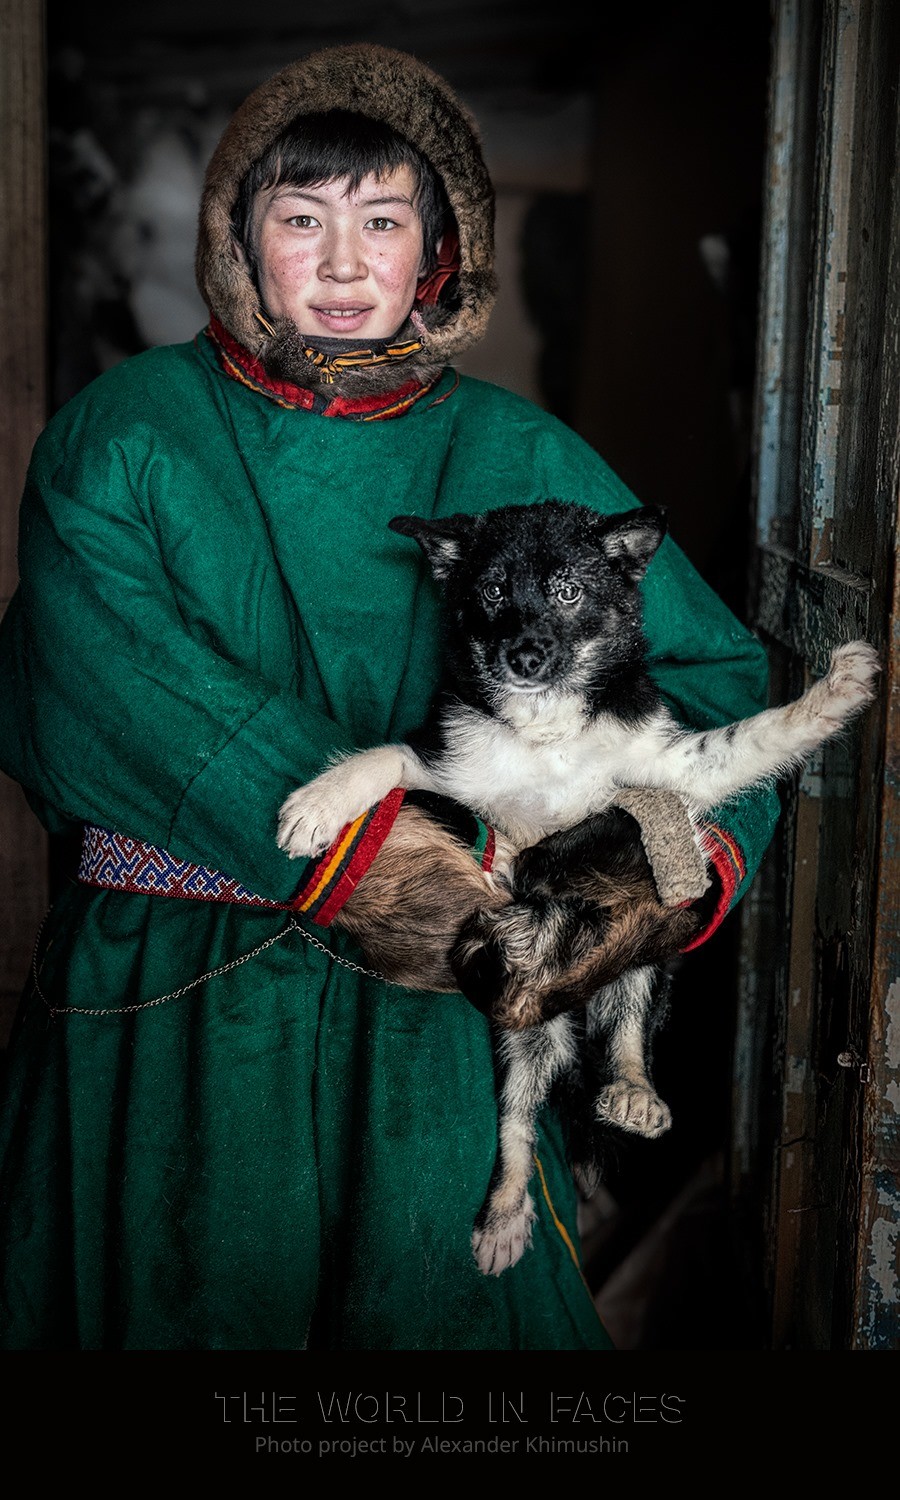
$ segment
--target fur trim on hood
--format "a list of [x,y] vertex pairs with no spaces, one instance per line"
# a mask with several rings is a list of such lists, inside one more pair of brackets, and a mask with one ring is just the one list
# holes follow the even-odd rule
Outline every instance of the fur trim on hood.
[[[453,288],[452,301],[423,310],[412,331],[422,344],[420,359],[426,368],[439,369],[483,336],[496,292],[493,264],[493,188],[482,156],[478,126],[442,77],[410,55],[381,46],[360,44],[321,50],[286,67],[252,92],[232,117],[208,165],[200,213],[196,271],[200,291],[212,313],[247,350],[271,368],[293,332],[293,324],[269,337],[256,315],[262,312],[254,282],[235,252],[231,218],[241,181],[250,166],[297,115],[343,107],[385,122],[418,148],[441,176],[458,226],[461,268],[447,289]],[[315,366],[302,369],[310,384],[319,383]],[[372,372],[357,372],[353,383],[367,381],[371,390]],[[296,369],[298,357],[295,347],[291,354]]]

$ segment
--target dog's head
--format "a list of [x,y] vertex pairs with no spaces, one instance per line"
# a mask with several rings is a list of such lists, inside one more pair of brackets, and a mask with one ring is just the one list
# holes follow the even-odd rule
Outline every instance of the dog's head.
[[574,503],[549,500],[531,505],[507,506],[479,515],[456,515],[432,522],[413,516],[397,516],[389,522],[390,528],[419,542],[444,593],[447,608],[451,667],[473,674],[492,699],[547,690],[585,692],[624,667],[643,661],[645,649],[639,583],[665,532],[665,512],[649,506],[606,517]]

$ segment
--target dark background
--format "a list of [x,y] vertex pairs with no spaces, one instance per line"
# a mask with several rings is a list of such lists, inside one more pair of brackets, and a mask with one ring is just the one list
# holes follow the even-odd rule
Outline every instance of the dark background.
[[[568,8],[517,0],[376,4],[339,0],[317,7],[275,0],[161,0],[146,9],[94,0],[51,0],[48,9],[51,351],[52,406],[57,407],[103,369],[153,344],[190,339],[206,319],[191,275],[197,203],[206,161],[228,116],[251,88],[289,61],[323,45],[366,40],[410,51],[445,75],[478,117],[497,193],[500,296],[487,340],[460,363],[464,371],[515,389],[570,423],[607,459],[642,501],[668,507],[670,530],[711,585],[746,620],[754,357],[770,29],[767,0]],[[736,921],[732,919],[676,975],[672,1017],[659,1049],[655,1082],[676,1117],[671,1134],[654,1143],[624,1137],[603,1189],[584,1210],[584,1268],[602,1314],[621,1349],[750,1348],[759,1340],[754,1288],[744,1285],[724,1178],[731,1090],[730,1060],[736,973]]]

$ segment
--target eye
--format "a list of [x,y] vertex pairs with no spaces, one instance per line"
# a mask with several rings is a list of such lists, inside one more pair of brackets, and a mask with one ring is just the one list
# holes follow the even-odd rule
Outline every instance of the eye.
[[583,591],[582,587],[574,583],[564,583],[559,585],[555,591],[557,599],[564,604],[571,604],[576,602],[582,595]]
[[318,227],[318,222],[312,215],[306,214],[296,214],[289,217],[287,222],[295,227],[302,229],[314,227]]
[[485,584],[482,588],[482,597],[489,603],[494,604],[500,602],[504,596],[504,591],[501,585],[495,582]]
[[367,222],[366,228],[382,231],[390,230],[397,227],[397,222],[387,217],[377,217]]

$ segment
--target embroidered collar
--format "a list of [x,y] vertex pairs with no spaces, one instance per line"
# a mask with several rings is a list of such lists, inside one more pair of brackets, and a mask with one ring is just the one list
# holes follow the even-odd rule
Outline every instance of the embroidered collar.
[[[394,389],[360,396],[329,396],[326,391],[312,390],[271,376],[260,361],[238,342],[213,315],[205,332],[215,347],[221,366],[228,375],[286,408],[300,409],[327,416],[334,416],[356,421],[384,420],[400,415],[432,391],[443,372],[426,382],[411,378]],[[347,368],[381,365],[407,358],[422,347],[414,340],[397,345],[387,341],[370,349],[348,350],[340,355],[311,348],[305,351],[328,380]]]
[[331,384],[344,372],[353,369],[378,367],[405,360],[422,351],[422,342],[417,337],[399,342],[385,340],[375,341],[370,345],[353,348],[347,339],[323,340],[315,344],[304,343],[302,352],[315,368],[323,384]]

